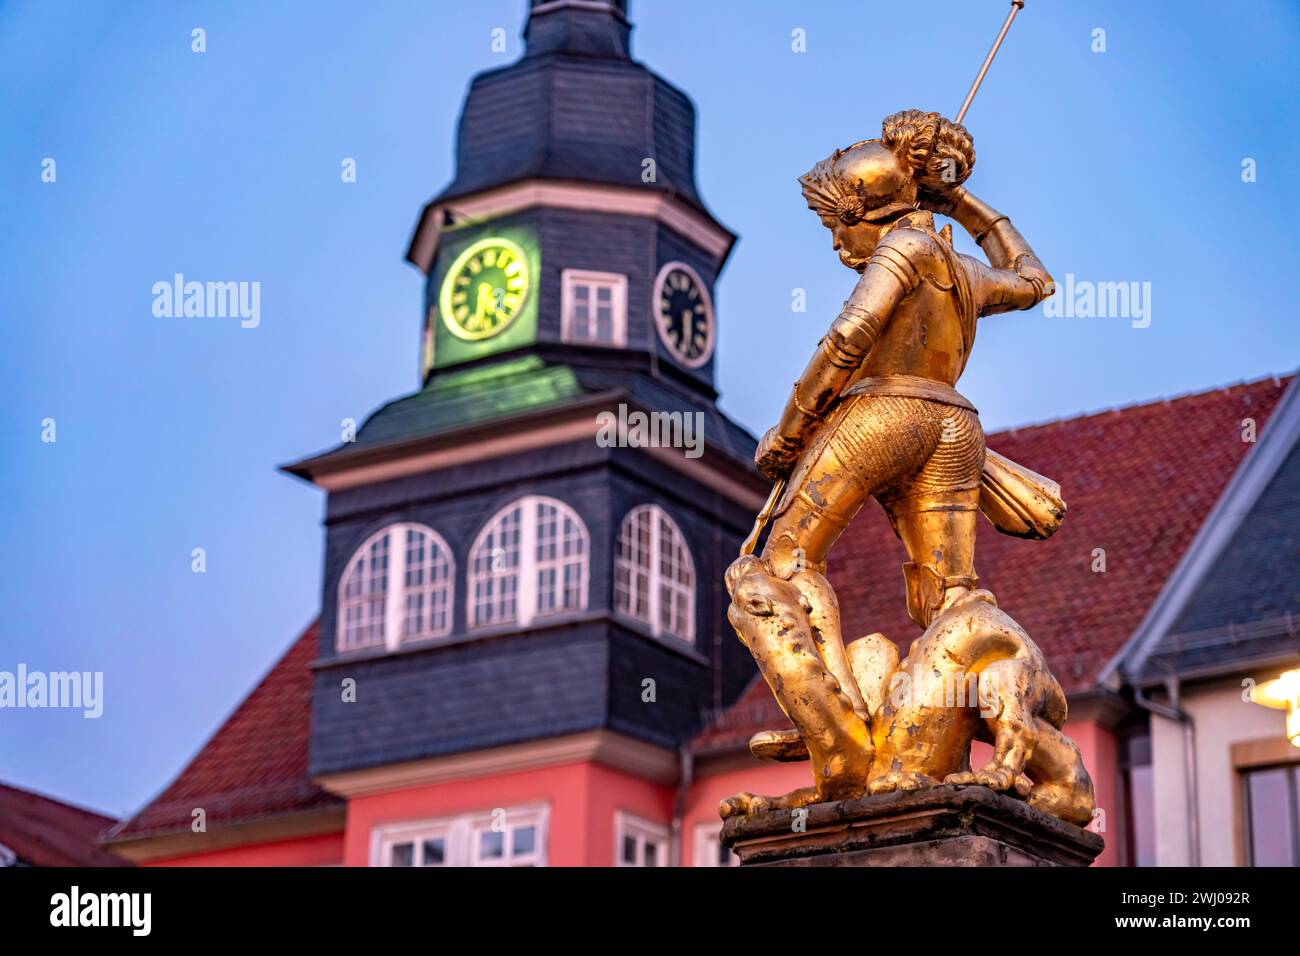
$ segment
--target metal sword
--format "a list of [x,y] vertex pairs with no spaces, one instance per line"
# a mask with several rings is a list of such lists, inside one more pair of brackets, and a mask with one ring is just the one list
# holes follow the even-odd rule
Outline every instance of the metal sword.
[[743,556],[752,554],[759,538],[770,517],[771,513],[785,490],[787,478],[781,477],[776,480],[763,507],[756,517],[753,528],[741,546],[740,555]]
[[1024,6],[1024,0],[1011,0],[1011,8],[997,36],[956,117],[955,122],[961,124],[988,70],[1011,26],[1017,14]]

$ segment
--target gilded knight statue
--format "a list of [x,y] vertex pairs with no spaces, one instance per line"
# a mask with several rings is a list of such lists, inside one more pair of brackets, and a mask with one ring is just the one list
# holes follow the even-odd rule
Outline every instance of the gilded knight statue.
[[[761,557],[745,553],[728,569],[729,618],[796,731],[760,732],[750,745],[764,759],[811,761],[813,785],[782,796],[738,795],[721,803],[723,817],[940,784],[977,784],[1025,798],[1032,807],[1082,826],[1094,811],[1093,787],[1076,745],[1060,731],[1066,717],[1066,699],[1035,643],[978,583],[974,559],[978,511],[1003,533],[1039,540],[1053,533],[1065,515],[1058,485],[988,450],[976,408],[956,390],[982,316],[1031,308],[1052,292],[1050,275],[1009,219],[963,188],[976,160],[972,138],[964,127],[932,112],[906,110],[885,118],[880,137],[837,150],[800,179],[804,197],[833,236],[833,248],[860,277],[789,397],[779,422],[764,435],[755,457],[760,471],[778,482]],[[878,633],[845,643],[835,594],[825,575],[828,553],[869,497],[881,503],[908,556],[903,572],[908,615],[922,632],[902,662],[895,644]],[[987,263],[954,251],[950,226],[936,232],[934,214],[949,216],[970,234],[987,257]],[[992,744],[992,758],[976,772],[969,765],[972,740]]]

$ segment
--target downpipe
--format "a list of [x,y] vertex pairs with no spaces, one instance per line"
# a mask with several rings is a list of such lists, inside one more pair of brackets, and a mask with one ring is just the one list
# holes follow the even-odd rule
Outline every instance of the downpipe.
[[1201,864],[1199,829],[1199,805],[1197,779],[1197,766],[1195,746],[1195,724],[1191,715],[1179,705],[1179,681],[1172,677],[1165,686],[1170,699],[1170,704],[1160,703],[1150,698],[1145,689],[1140,688],[1135,691],[1135,702],[1144,710],[1180,724],[1183,730],[1184,750],[1185,790],[1187,797],[1189,864],[1198,868]]

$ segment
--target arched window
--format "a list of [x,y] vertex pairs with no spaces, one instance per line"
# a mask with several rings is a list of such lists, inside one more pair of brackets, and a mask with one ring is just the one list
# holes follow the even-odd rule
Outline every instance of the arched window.
[[538,617],[586,608],[590,556],[587,529],[575,511],[554,498],[530,495],[512,502],[493,517],[480,534],[470,553],[469,607],[471,626],[486,626],[513,622],[525,626]]
[[689,642],[694,642],[695,608],[695,575],[692,559],[684,537],[676,524],[663,509],[655,505],[641,505],[629,512],[622,522],[616,547],[615,568],[615,606],[617,611],[646,623],[655,634],[671,635]]
[[426,526],[400,522],[384,528],[367,539],[351,558],[340,582],[338,618],[336,628],[338,649],[344,651],[381,646],[394,650],[404,642],[446,636],[452,629],[454,561],[445,540]]

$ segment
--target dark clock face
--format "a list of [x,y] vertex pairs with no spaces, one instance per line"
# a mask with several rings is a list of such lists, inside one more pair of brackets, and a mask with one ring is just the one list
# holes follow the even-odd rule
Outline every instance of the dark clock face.
[[457,258],[444,279],[440,297],[440,309],[447,328],[459,338],[472,341],[489,338],[500,332],[519,315],[529,291],[528,263],[524,251],[514,243],[502,238],[490,238],[474,243]]
[[713,346],[713,313],[707,290],[694,270],[683,263],[670,263],[661,270],[656,284],[654,306],[660,336],[667,347],[681,362],[692,367],[702,365],[710,357]]

